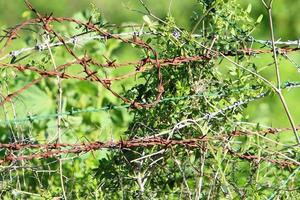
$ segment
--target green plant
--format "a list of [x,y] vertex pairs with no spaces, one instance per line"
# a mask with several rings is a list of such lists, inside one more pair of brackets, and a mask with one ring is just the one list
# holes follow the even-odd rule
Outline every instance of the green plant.
[[[270,29],[272,38],[271,42],[256,40],[250,35],[262,20],[262,15],[254,20],[250,18],[251,4],[244,10],[235,0],[198,0],[191,20],[192,30],[181,28],[170,12],[164,19],[157,17],[144,1],[140,0],[143,25],[124,25],[118,26],[108,23],[94,6],[89,10],[76,14],[71,18],[40,14],[29,2],[25,2],[34,17],[6,31],[1,43],[0,56],[3,80],[1,80],[1,105],[3,109],[1,116],[1,131],[11,131],[1,137],[1,195],[4,199],[19,198],[108,199],[218,199],[273,198],[277,196],[292,198],[297,196],[299,185],[296,180],[299,173],[299,151],[294,139],[283,142],[280,137],[284,134],[291,138],[292,133],[298,141],[297,129],[281,90],[300,86],[297,82],[282,83],[280,79],[278,57],[283,57],[299,48],[282,47],[277,50],[272,24],[271,5],[263,1],[269,12]],[[275,94],[279,95],[292,128],[276,129],[246,122],[247,118],[242,111],[250,102]],[[273,53],[277,77],[277,87],[260,73],[263,67],[256,64],[255,55]],[[18,45],[26,47],[18,50],[9,49],[20,36],[21,40]],[[130,31],[132,26],[138,31]]]

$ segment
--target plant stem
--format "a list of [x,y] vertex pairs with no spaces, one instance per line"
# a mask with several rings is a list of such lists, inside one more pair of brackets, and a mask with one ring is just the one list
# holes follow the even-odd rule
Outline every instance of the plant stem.
[[267,8],[268,12],[269,22],[269,24],[271,39],[273,54],[274,61],[276,74],[277,85],[277,89],[276,91],[284,108],[285,112],[287,116],[291,126],[297,142],[299,146],[300,144],[300,139],[292,116],[289,110],[288,106],[284,97],[282,93],[281,86],[281,81],[279,65],[276,48],[275,43],[274,29],[273,25],[272,12],[272,1],[271,1]]
[[[57,81],[58,89],[57,94],[58,92],[57,103],[57,113],[62,113],[62,86],[61,79],[59,75],[57,75]],[[64,200],[67,200],[66,193],[64,187],[63,173],[62,162],[61,158],[59,156],[59,170],[61,186],[63,194]],[[62,117],[61,115],[57,115],[57,142],[60,143],[61,143],[61,121]],[[48,42],[50,40],[49,36],[46,40],[47,47],[54,67],[54,70],[57,71],[57,66],[51,49]]]

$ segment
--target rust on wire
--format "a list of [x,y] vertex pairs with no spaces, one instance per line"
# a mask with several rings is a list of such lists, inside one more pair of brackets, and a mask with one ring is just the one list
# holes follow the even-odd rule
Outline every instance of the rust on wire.
[[[10,101],[35,84],[46,78],[53,77],[59,77],[63,79],[71,79],[98,83],[115,96],[135,109],[152,107],[159,103],[162,98],[164,91],[164,87],[163,76],[160,70],[164,67],[175,67],[189,62],[206,61],[213,59],[218,59],[220,55],[226,56],[247,55],[253,55],[267,53],[271,53],[272,50],[253,49],[247,48],[241,49],[235,52],[230,51],[215,53],[212,56],[207,54],[190,56],[182,56],[170,58],[162,58],[154,48],[140,38],[138,40],[134,38],[124,38],[119,35],[107,32],[103,30],[89,20],[87,23],[76,19],[64,17],[55,17],[51,14],[47,16],[43,16],[32,6],[28,0],[24,0],[27,6],[37,17],[27,20],[6,31],[0,42],[5,41],[0,51],[1,56],[10,45],[14,39],[21,37],[19,32],[24,28],[33,24],[42,25],[43,30],[48,34],[56,38],[68,53],[72,56],[73,60],[57,66],[57,70],[51,71],[28,65],[0,63],[0,68],[10,68],[21,72],[30,71],[41,75],[17,90],[7,95],[0,103],[1,106]],[[65,154],[72,154],[85,153],[102,149],[130,149],[138,147],[143,147],[147,148],[155,146],[159,146],[165,148],[170,148],[174,146],[182,146],[188,148],[198,148],[203,143],[216,140],[227,140],[234,137],[255,135],[248,131],[239,131],[237,130],[231,133],[213,137],[203,136],[196,138],[177,140],[158,137],[154,137],[135,139],[131,139],[115,142],[111,141],[105,142],[98,141],[94,142],[77,144],[60,143],[50,144],[34,144],[20,143],[0,144],[0,149],[10,150],[9,154],[0,159],[0,164],[11,163],[9,162],[56,157]],[[103,63],[99,62],[87,55],[79,57],[60,34],[54,30],[52,23],[61,23],[66,22],[71,23],[85,27],[90,34],[92,32],[100,35],[104,38],[117,40],[125,44],[132,44],[146,51],[149,55],[142,59],[123,63],[119,63],[115,60],[111,61],[108,59]],[[156,70],[158,84],[156,87],[157,92],[154,101],[145,103],[138,102],[134,99],[127,99],[112,89],[111,84],[115,82],[133,77],[148,70]],[[297,164],[286,160],[282,160],[260,157],[253,155],[237,153],[230,149],[227,149],[230,154],[238,158],[253,161],[261,160],[284,167],[291,167]],[[97,71],[92,70],[92,66],[100,68],[109,68],[114,69],[129,66],[135,67],[135,71],[118,76],[102,78],[99,76]],[[75,65],[81,65],[84,75],[80,76],[66,73],[66,69]],[[254,133],[263,135],[270,134],[275,134],[284,131],[289,131],[289,128],[277,129],[271,128]],[[277,52],[285,54],[291,52],[300,50],[300,48],[281,47]],[[23,149],[34,151],[26,155],[14,155],[13,152],[22,150]],[[10,56],[16,58],[21,51],[11,51]],[[35,50],[46,50],[46,46],[42,45]]]
[[[178,140],[172,139],[166,139],[161,137],[157,137],[153,136],[151,137],[123,140],[117,142],[111,141],[104,142],[98,141],[94,142],[73,144],[64,143],[42,144],[14,143],[6,144],[0,143],[0,149],[5,149],[17,151],[24,149],[28,149],[32,150],[36,149],[42,151],[41,153],[34,153],[26,155],[13,155],[11,153],[0,160],[0,164],[9,163],[15,161],[20,161],[38,159],[55,157],[60,155],[67,154],[72,154],[85,153],[98,150],[105,149],[115,149],[119,150],[126,149],[130,149],[138,147],[142,147],[149,148],[154,146],[158,147],[160,146],[164,148],[171,148],[175,146],[182,146],[188,148],[199,148],[201,145],[201,143],[209,142],[217,140],[226,141],[231,138],[242,136],[250,136],[257,135],[274,134],[282,132],[292,130],[289,128],[282,128],[278,129],[274,128],[270,128],[268,129],[256,132],[237,130],[234,131],[229,134],[225,134],[218,136],[206,136],[206,135],[194,138]],[[292,167],[298,164],[291,162],[285,160],[281,161],[268,158],[259,157],[254,155],[240,154],[229,149],[227,149],[232,155],[242,159],[253,161],[261,160],[278,165],[282,167]]]
[[[52,35],[60,41],[70,55],[75,58],[75,61],[71,61],[59,66],[57,71],[47,71],[33,66],[8,64],[4,63],[0,63],[0,67],[11,67],[21,72],[27,70],[34,71],[43,77],[56,76],[60,76],[60,78],[83,80],[98,82],[115,96],[126,103],[130,104],[132,108],[147,108],[155,106],[160,101],[164,91],[163,82],[163,77],[161,73],[161,67],[166,66],[175,66],[190,62],[214,59],[218,58],[218,53],[211,56],[205,55],[199,55],[182,57],[166,58],[160,58],[157,51],[147,43],[141,39],[137,40],[133,39],[123,38],[119,35],[113,34],[102,30],[90,21],[86,22],[71,18],[63,17],[43,16],[35,9],[33,7],[28,0],[24,0],[27,6],[37,17],[32,19],[27,20],[6,31],[6,35],[2,39],[3,41],[6,37],[6,40],[3,46],[0,50],[0,56],[14,39],[20,37],[19,32],[27,26],[34,24],[42,24],[44,29],[47,33]],[[85,27],[89,32],[93,32],[99,34],[105,38],[118,40],[124,43],[133,44],[143,49],[148,52],[151,52],[154,57],[154,60],[147,57],[137,61],[121,63],[113,62],[100,63],[86,55],[80,59],[68,45],[64,38],[54,30],[50,24],[54,22],[65,22],[74,23]],[[136,100],[130,100],[124,97],[112,90],[111,85],[112,81],[121,80],[134,76],[138,73],[142,73],[146,69],[156,69],[158,78],[157,94],[154,101],[146,103],[136,102]],[[116,68],[126,66],[132,66],[136,67],[136,72],[131,73],[118,77],[103,79],[98,76],[96,72],[92,71],[90,68],[91,65],[103,68]],[[235,52],[221,52],[219,53],[226,56],[247,55],[253,55],[272,52],[272,50],[266,50],[245,48]],[[2,106],[31,86],[38,83],[43,78],[37,78],[22,88],[8,95],[0,102],[0,106]],[[64,71],[66,68],[79,63],[81,65],[86,76],[84,77],[73,76],[58,71]],[[299,48],[293,48],[285,47],[277,50],[282,53],[286,53],[300,50]],[[11,56],[17,56],[15,53],[11,52]]]

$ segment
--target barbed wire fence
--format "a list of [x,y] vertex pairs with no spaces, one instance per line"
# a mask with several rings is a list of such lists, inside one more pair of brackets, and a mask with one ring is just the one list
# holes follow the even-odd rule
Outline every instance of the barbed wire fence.
[[[151,31],[112,33],[108,32],[91,21],[84,22],[73,18],[48,16],[41,15],[29,2],[25,0],[26,5],[37,17],[27,20],[11,28],[6,30],[6,34],[1,37],[2,48],[0,50],[0,70],[9,69],[21,74],[30,72],[38,76],[15,91],[2,92],[0,105],[4,108],[9,103],[14,109],[14,102],[25,92],[30,88],[46,79],[56,78],[58,90],[57,96],[63,95],[61,80],[70,80],[85,81],[101,85],[107,91],[122,103],[117,105],[111,103],[103,107],[98,107],[83,109],[73,109],[62,112],[63,96],[57,98],[57,112],[45,115],[29,115],[19,118],[14,111],[13,118],[5,117],[0,120],[0,125],[8,129],[19,128],[23,125],[32,126],[36,123],[53,119],[57,119],[57,136],[53,142],[41,143],[33,138],[32,141],[22,137],[11,142],[0,144],[1,155],[0,162],[2,173],[27,166],[23,163],[38,159],[57,158],[59,162],[71,155],[79,157],[87,153],[104,149],[121,151],[139,147],[143,148],[160,147],[164,149],[173,149],[174,145],[190,149],[203,148],[204,144],[215,141],[223,142],[223,151],[234,157],[254,163],[259,162],[265,162],[280,168],[291,170],[300,168],[300,162],[288,154],[274,151],[266,157],[239,152],[225,145],[235,138],[244,137],[260,137],[274,144],[279,143],[267,137],[271,135],[277,135],[282,132],[293,131],[296,137],[299,126],[294,126],[286,128],[275,128],[269,127],[262,130],[246,130],[242,127],[233,131],[224,131],[214,136],[206,135],[182,139],[175,139],[171,137],[175,132],[190,126],[197,126],[199,122],[206,122],[223,115],[227,112],[238,110],[252,102],[272,95],[277,93],[281,95],[281,90],[299,90],[300,82],[292,81],[279,82],[279,87],[274,86],[271,82],[271,87],[251,85],[246,87],[233,87],[227,90],[235,94],[245,91],[254,91],[255,95],[241,100],[237,100],[229,105],[217,109],[212,112],[202,113],[202,116],[196,119],[187,119],[174,124],[167,129],[150,136],[128,138],[119,140],[99,141],[72,143],[61,143],[61,122],[65,117],[79,115],[85,113],[91,113],[115,110],[134,110],[139,109],[150,110],[158,105],[188,99],[193,100],[201,97],[205,98],[213,96],[226,96],[222,91],[216,90],[201,91],[195,94],[170,97],[164,97],[164,77],[161,69],[182,66],[189,63],[216,60],[222,58],[227,59],[238,67],[242,66],[231,60],[231,57],[244,56],[254,57],[261,54],[272,54],[283,57],[299,70],[299,65],[290,57],[288,53],[300,51],[300,40],[290,41],[259,40],[251,37],[247,38],[247,46],[251,46],[255,43],[263,46],[258,49],[246,47],[235,51],[219,51],[204,45],[197,40],[203,36],[195,34],[189,35],[195,42],[205,48],[206,52],[201,55],[183,56],[167,58],[161,58],[158,51],[146,42],[146,38],[162,37],[159,32]],[[100,62],[85,53],[82,57],[76,53],[75,48],[79,48],[90,41],[116,40],[123,44],[129,44],[146,52],[149,56],[134,61],[119,63],[115,60],[105,59],[105,62]],[[157,78],[156,95],[151,102],[144,102],[129,98],[114,90],[112,86],[116,82],[131,79],[153,70]],[[32,26],[36,26],[43,31],[44,40],[34,46],[11,50],[10,45],[16,40],[22,38],[22,31]],[[53,67],[49,69],[30,63],[21,64],[23,60],[35,54],[45,53],[46,51],[51,55]],[[84,28],[86,32],[68,37],[63,36],[59,31],[55,30],[55,23],[71,23]],[[103,69],[116,70],[130,66],[134,71],[117,76],[103,78],[98,74],[98,70]],[[69,61],[57,65],[51,51],[56,48],[64,48],[70,58]],[[63,168],[61,167],[59,172],[63,191],[63,198],[67,199],[64,183]],[[246,68],[247,72],[256,76],[268,85],[269,81],[254,71]],[[81,66],[81,74],[68,73],[68,69],[74,66]],[[173,32],[174,39],[181,37],[182,32],[178,29]],[[299,144],[295,145],[282,145],[286,148],[299,150]],[[295,176],[294,173],[288,180]]]

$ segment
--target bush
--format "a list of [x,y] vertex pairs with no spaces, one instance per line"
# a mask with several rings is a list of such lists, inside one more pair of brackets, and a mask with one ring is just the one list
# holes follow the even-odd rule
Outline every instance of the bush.
[[[250,18],[251,4],[244,10],[235,0],[198,0],[195,11],[190,20],[191,30],[179,27],[175,18],[169,12],[164,19],[155,16],[144,2],[140,0],[143,23],[117,26],[106,21],[95,6],[70,18],[41,14],[26,0],[28,11],[23,12],[24,22],[6,30],[1,42],[0,58],[2,95],[1,132],[6,133],[1,136],[1,198],[6,199],[40,198],[99,199],[224,199],[273,198],[278,197],[295,198],[298,194],[299,161],[298,146],[299,140],[296,127],[282,91],[298,87],[299,83],[281,81],[278,59],[289,58],[287,54],[300,49],[290,46],[276,47],[272,22],[272,3],[262,2],[269,14],[271,41],[253,39],[252,32],[263,19],[261,14],[257,19]],[[292,128],[277,129],[248,122],[249,117],[243,111],[251,102],[278,95]],[[272,54],[276,76],[276,84],[261,75],[261,71],[267,63],[257,65],[257,57],[262,54]]]

